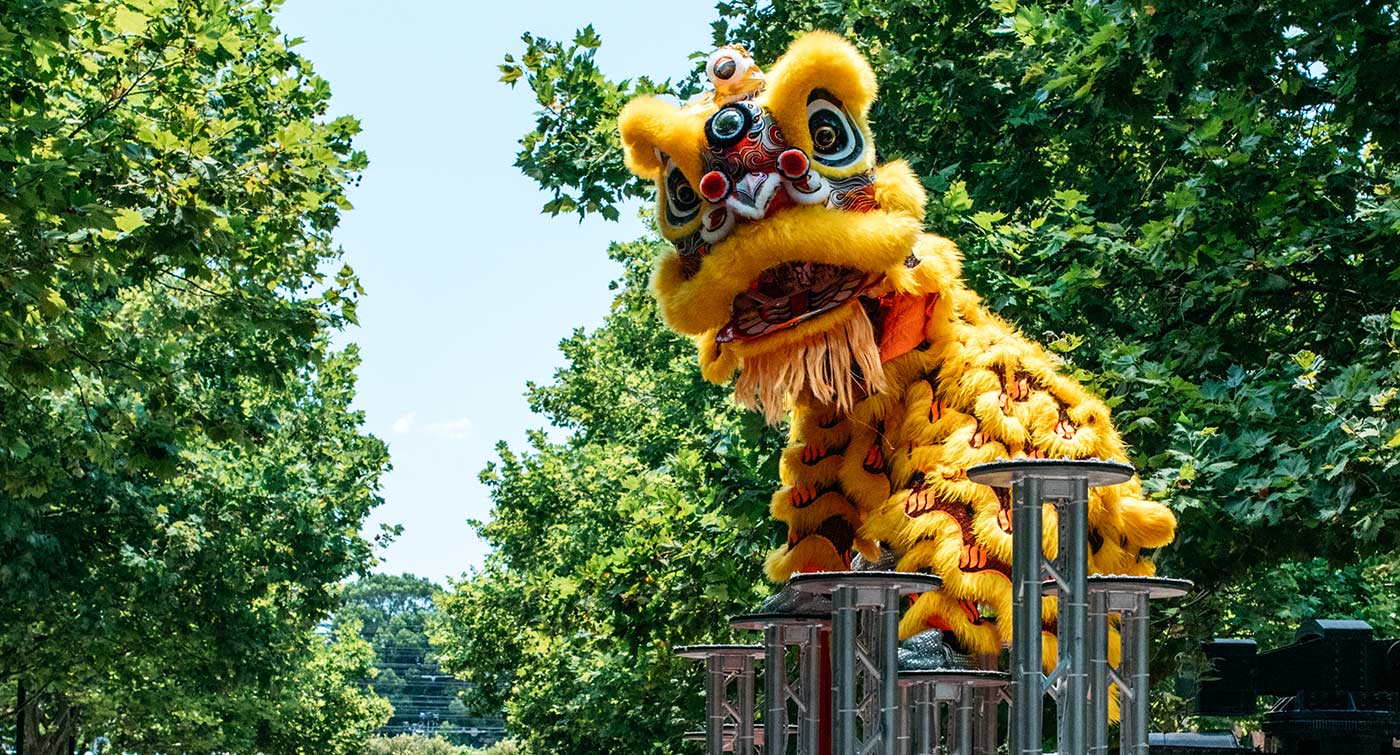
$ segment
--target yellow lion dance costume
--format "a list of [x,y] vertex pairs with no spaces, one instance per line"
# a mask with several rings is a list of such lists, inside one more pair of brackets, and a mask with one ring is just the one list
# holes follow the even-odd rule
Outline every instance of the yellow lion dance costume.
[[[1056,370],[1056,360],[993,313],[962,283],[960,252],[950,240],[922,232],[926,195],[907,163],[879,164],[866,116],[877,91],[872,69],[848,42],[820,31],[799,38],[765,76],[737,46],[716,51],[706,68],[714,89],[680,106],[650,96],[633,99],[618,117],[628,167],[639,176],[657,181],[659,227],[676,248],[661,259],[653,282],[664,316],[676,330],[695,337],[705,378],[723,384],[737,372],[736,398],[776,423],[791,409],[791,430],[770,512],[789,527],[788,542],[766,561],[769,578],[780,582],[797,572],[849,569],[853,552],[878,562],[883,546],[893,551],[899,570],[936,573],[944,588],[918,597],[901,621],[902,638],[936,627],[952,634],[963,653],[995,653],[1011,639],[1011,528],[1008,497],[965,477],[974,464],[1015,457],[1127,460],[1105,403]],[[1176,520],[1168,508],[1144,498],[1138,479],[1092,492],[1089,511],[1091,572],[1150,576],[1154,568],[1140,552],[1172,540]],[[1047,658],[1054,659],[1054,600],[1046,599],[1042,616]],[[1045,551],[1053,557],[1057,542],[1053,508],[1046,506]]]

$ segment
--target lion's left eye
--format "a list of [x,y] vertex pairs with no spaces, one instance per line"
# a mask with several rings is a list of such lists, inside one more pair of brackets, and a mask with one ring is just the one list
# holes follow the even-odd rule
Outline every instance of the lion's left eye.
[[864,143],[860,132],[835,97],[821,90],[816,90],[811,96],[807,107],[809,132],[813,142],[813,157],[822,164],[831,167],[846,167],[858,161],[865,153]]
[[668,224],[674,227],[684,226],[695,218],[698,213],[700,202],[699,196],[679,169],[673,166],[668,169],[665,182],[666,192],[665,213]]

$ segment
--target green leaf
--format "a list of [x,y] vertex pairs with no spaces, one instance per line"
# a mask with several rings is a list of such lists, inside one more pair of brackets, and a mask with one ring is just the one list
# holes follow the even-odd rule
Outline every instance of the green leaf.
[[133,10],[123,4],[116,9],[113,19],[114,29],[121,34],[136,35],[144,32],[147,27],[149,20],[146,16]]
[[117,211],[113,217],[114,225],[123,233],[128,234],[146,224],[146,222],[141,212],[130,208],[124,208]]
[[601,44],[601,39],[597,34],[593,26],[590,24],[577,32],[574,38],[574,43],[587,49],[597,49]]
[[50,316],[64,312],[68,310],[68,305],[58,290],[48,289],[43,292],[39,298],[39,302],[40,310],[45,314]]
[[943,196],[943,203],[950,212],[962,212],[973,208],[973,202],[964,181],[959,180],[951,183]]
[[995,224],[1003,220],[1006,216],[1004,212],[991,212],[983,211],[974,214],[971,219],[974,225],[986,232],[991,232]]
[[1058,190],[1054,192],[1054,197],[1057,204],[1062,208],[1068,211],[1072,211],[1080,205],[1084,203],[1089,199],[1088,195],[1074,189],[1067,190]]

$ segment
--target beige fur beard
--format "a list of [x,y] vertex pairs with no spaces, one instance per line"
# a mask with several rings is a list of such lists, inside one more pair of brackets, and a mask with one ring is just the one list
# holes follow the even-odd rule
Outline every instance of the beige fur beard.
[[873,327],[863,308],[857,304],[832,327],[793,344],[786,344],[769,352],[745,356],[735,386],[735,398],[741,405],[761,411],[769,425],[779,423],[797,395],[806,387],[817,403],[832,405],[843,415],[860,399],[884,389],[885,379]]

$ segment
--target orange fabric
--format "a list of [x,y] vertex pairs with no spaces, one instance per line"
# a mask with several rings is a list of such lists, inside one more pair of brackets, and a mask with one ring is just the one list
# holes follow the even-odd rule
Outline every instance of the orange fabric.
[[937,302],[938,294],[917,295],[899,294],[890,294],[880,299],[881,332],[879,343],[880,362],[888,362],[911,351],[924,341],[929,313]]

